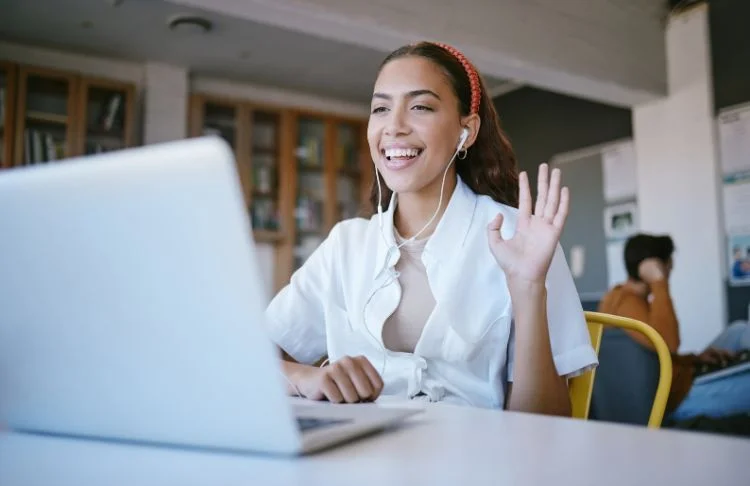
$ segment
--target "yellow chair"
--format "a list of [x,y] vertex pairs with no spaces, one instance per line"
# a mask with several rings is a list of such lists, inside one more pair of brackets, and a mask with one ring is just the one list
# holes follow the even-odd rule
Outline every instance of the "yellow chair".
[[[598,355],[604,326],[608,326],[634,330],[643,334],[651,340],[657,353],[660,365],[660,375],[654,400],[648,422],[648,428],[660,428],[666,407],[672,380],[672,366],[671,355],[663,339],[653,328],[642,322],[633,319],[595,312],[585,312],[586,319],[592,344]],[[595,370],[592,370],[570,380],[569,387],[573,417],[584,419],[588,418],[593,389]]]

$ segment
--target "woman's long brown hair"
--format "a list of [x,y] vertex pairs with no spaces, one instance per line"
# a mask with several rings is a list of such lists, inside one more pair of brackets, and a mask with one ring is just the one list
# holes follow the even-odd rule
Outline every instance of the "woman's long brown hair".
[[[481,120],[480,130],[474,143],[468,151],[465,159],[455,161],[457,173],[461,178],[475,193],[489,196],[495,201],[514,207],[518,207],[518,172],[516,160],[510,142],[502,130],[497,113],[483,81],[479,75],[481,97],[478,114]],[[471,97],[471,84],[466,70],[457,57],[438,45],[423,42],[418,44],[401,47],[387,56],[381,65],[380,69],[393,60],[406,57],[421,57],[429,60],[441,67],[450,82],[459,101],[459,110],[462,117],[470,115]],[[378,171],[382,189],[382,198],[380,202],[384,208],[388,206],[392,193]],[[378,198],[377,181],[373,180],[370,196],[372,210],[377,212]]]

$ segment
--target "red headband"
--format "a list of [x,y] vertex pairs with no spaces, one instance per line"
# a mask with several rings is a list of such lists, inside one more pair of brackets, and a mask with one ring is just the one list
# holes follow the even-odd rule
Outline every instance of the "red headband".
[[470,114],[478,114],[481,97],[480,84],[478,72],[468,59],[456,48],[446,44],[434,42],[433,44],[443,49],[455,57],[463,67],[470,82],[471,94]]

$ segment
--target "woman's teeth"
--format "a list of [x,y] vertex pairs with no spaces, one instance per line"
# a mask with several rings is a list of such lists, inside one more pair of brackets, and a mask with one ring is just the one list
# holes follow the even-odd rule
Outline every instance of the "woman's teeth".
[[422,149],[409,148],[411,149],[385,149],[384,153],[385,153],[386,158],[390,159],[393,158],[411,158],[415,157],[419,155]]

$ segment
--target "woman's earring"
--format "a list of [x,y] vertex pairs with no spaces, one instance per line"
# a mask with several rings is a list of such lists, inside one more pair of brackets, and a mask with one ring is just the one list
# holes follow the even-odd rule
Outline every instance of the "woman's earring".
[[466,159],[468,150],[464,148],[459,151],[457,157],[461,160],[462,160]]

